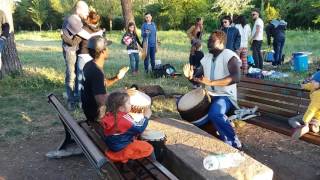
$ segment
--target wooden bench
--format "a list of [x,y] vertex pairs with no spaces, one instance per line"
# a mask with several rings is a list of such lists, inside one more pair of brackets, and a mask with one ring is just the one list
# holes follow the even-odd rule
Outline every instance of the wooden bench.
[[51,93],[48,97],[49,101],[53,106],[58,113],[59,118],[64,126],[65,130],[65,138],[61,144],[58,148],[58,150],[62,150],[74,142],[79,146],[84,154],[91,164],[104,179],[110,179],[114,180],[121,179],[158,179],[165,180],[169,179],[173,180],[177,179],[174,175],[158,162],[154,160],[147,158],[131,161],[126,164],[116,163],[116,164],[107,159],[104,154],[105,150],[108,150],[106,145],[97,131],[97,126],[92,126],[88,125],[86,121],[77,122],[69,113],[63,106],[59,100]]
[[[289,126],[288,121],[291,118],[301,117],[307,109],[309,102],[309,92],[302,89],[297,85],[293,84],[281,83],[251,78],[243,77],[238,85],[238,102],[240,106],[251,107],[258,106],[261,116],[247,120],[250,123],[281,133],[286,135],[291,136],[292,132],[292,128]],[[314,144],[320,145],[320,135],[315,133],[310,132],[303,136],[301,139]]]

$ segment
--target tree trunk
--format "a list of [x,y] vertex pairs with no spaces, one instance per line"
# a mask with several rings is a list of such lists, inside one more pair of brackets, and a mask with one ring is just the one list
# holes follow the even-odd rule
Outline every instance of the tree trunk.
[[125,24],[126,28],[129,22],[134,22],[134,18],[132,8],[132,0],[121,0],[122,12],[124,19]]
[[5,12],[7,20],[9,21],[10,27],[10,36],[6,39],[5,44],[5,46],[2,52],[2,58],[1,56],[2,62],[2,66],[0,70],[0,79],[1,79],[7,74],[19,71],[21,71],[22,67],[18,55],[14,38],[14,32],[12,16],[12,9],[13,1],[11,0],[1,0],[0,3],[1,10]]

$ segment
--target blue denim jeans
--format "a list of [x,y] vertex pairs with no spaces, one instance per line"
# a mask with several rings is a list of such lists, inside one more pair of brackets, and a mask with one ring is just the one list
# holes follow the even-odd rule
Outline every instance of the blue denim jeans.
[[81,91],[83,88],[83,69],[86,63],[92,60],[93,58],[88,54],[80,54],[82,55],[78,55],[77,64],[77,71],[76,69],[77,75],[77,83],[76,87],[78,90],[77,99],[81,100],[80,95],[81,97]]
[[2,58],[1,60],[2,51],[4,48],[5,44],[5,40],[2,38],[0,38],[0,71],[2,67]]
[[65,61],[66,66],[65,81],[66,91],[69,103],[74,103],[78,102],[79,99],[77,99],[78,95],[78,91],[75,86],[76,86],[76,61],[77,57],[76,55],[76,51],[68,50],[67,51],[63,50],[63,54]]
[[139,53],[131,53],[130,55],[129,53],[130,64],[131,72],[137,72],[139,68]]
[[274,52],[275,50],[274,57],[274,61],[273,65],[280,65],[281,63],[282,53],[285,41],[285,39],[281,39],[283,40],[274,40],[273,44]]
[[208,113],[209,120],[214,126],[218,132],[219,134],[220,139],[226,143],[236,148],[241,148],[241,143],[237,136],[226,115],[226,113],[232,109],[234,109],[234,106],[228,97],[224,96],[216,96],[212,98],[212,102]]
[[154,70],[155,64],[155,59],[156,47],[148,47],[147,51],[147,55],[144,61],[144,65],[145,71],[148,71],[149,64],[149,60],[150,58],[150,62],[151,64],[152,70]]

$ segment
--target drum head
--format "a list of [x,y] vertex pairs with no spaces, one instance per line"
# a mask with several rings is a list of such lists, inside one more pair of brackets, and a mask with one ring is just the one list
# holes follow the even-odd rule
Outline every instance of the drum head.
[[140,91],[136,90],[130,90],[129,97],[130,95],[130,102],[132,106],[145,107],[147,107],[151,105],[151,98],[146,94]]
[[178,110],[183,111],[187,111],[198,105],[203,100],[206,95],[206,94],[205,90],[201,88],[196,88],[198,89],[193,90],[190,92],[184,95],[180,100],[178,104]]
[[145,140],[149,140],[151,141],[156,140],[160,140],[164,138],[165,136],[165,134],[163,132],[155,130],[145,130],[141,135],[141,139]]

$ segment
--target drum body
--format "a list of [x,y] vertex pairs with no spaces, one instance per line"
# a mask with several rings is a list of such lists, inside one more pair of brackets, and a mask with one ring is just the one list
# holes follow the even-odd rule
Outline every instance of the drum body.
[[140,91],[136,90],[131,90],[129,91],[128,92],[130,98],[131,108],[130,114],[136,122],[142,121],[140,120],[144,119],[144,111],[146,108],[150,108],[151,104],[151,98],[146,94]]
[[166,137],[164,133],[160,131],[152,130],[146,130],[141,134],[140,139],[143,140],[144,140],[148,142],[153,146],[155,155],[157,160],[160,162],[163,161],[164,157],[165,157],[166,149],[165,143],[166,141]]
[[177,109],[181,117],[181,118],[198,126],[204,125],[204,124],[208,122],[208,112],[210,107],[211,99],[210,97],[204,89],[200,88],[198,88],[184,95],[179,101],[177,105]]

